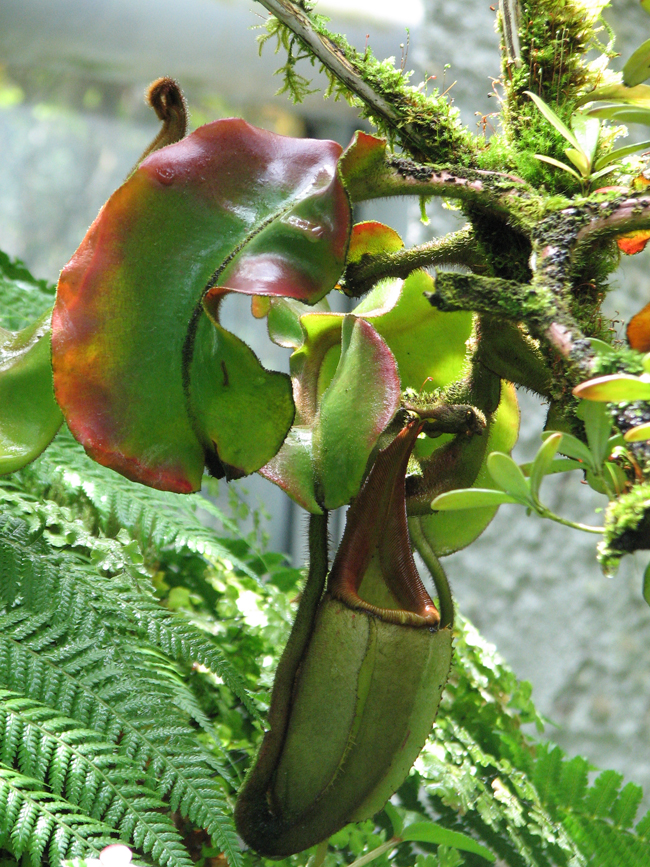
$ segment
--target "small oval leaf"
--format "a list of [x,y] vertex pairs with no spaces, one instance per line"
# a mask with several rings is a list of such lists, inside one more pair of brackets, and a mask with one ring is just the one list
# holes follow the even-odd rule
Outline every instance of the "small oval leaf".
[[[591,468],[594,463],[593,457],[587,445],[573,435],[561,431],[562,439],[559,448],[561,452],[569,457],[582,462]],[[558,433],[553,431],[546,431],[542,433],[542,439],[546,439]]]
[[538,451],[533,461],[530,473],[530,486],[531,494],[534,499],[538,498],[540,486],[544,476],[548,474],[562,439],[562,433],[555,433],[548,437]]
[[519,467],[512,458],[505,454],[494,451],[487,459],[488,469],[494,480],[503,490],[519,502],[523,504],[532,505],[531,489],[528,481]]
[[432,511],[440,511],[466,509],[471,509],[496,506],[508,503],[521,503],[519,500],[502,491],[491,489],[469,488],[443,493],[434,499],[431,504]]

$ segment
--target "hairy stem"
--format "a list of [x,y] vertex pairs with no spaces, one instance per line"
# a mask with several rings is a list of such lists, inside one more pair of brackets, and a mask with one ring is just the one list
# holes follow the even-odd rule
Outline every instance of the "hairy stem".
[[344,275],[344,292],[351,297],[360,297],[371,289],[379,280],[389,277],[406,278],[412,271],[441,264],[466,266],[475,272],[485,271],[487,267],[478,250],[471,226],[467,226],[457,232],[451,233],[440,239],[434,239],[420,246],[391,253],[364,256],[360,261],[349,264]]
[[[386,127],[398,138],[403,145],[420,158],[433,159],[440,155],[439,146],[441,137],[446,143],[469,157],[472,151],[467,141],[468,135],[464,130],[457,129],[457,124],[441,111],[438,125],[432,126],[430,113],[422,112],[422,117],[418,119],[418,104],[404,83],[388,83],[382,88],[381,76],[368,74],[369,63],[365,55],[360,55],[341,35],[328,33],[321,23],[310,16],[304,5],[292,0],[257,0],[298,37],[308,52],[320,61],[329,73],[341,82],[347,90],[358,97],[378,125]],[[434,109],[445,100],[430,100],[431,105]]]

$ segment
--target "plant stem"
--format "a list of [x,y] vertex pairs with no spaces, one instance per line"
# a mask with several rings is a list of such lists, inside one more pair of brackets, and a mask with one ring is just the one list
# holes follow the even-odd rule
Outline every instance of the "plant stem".
[[586,525],[578,522],[574,522],[556,515],[545,507],[540,505],[535,511],[542,517],[552,520],[565,526],[591,533],[602,534],[605,528]]
[[292,31],[303,43],[309,52],[314,56],[353,93],[357,96],[378,116],[389,126],[400,130],[400,134],[410,141],[417,151],[425,153],[430,149],[430,145],[423,136],[409,125],[404,125],[399,113],[392,104],[366,82],[355,66],[329,36],[317,32],[307,12],[296,3],[286,0],[257,0]]
[[387,277],[396,277],[404,279],[415,270],[441,264],[465,265],[476,272],[486,270],[487,266],[477,249],[476,239],[470,225],[462,229],[414,248],[400,250],[396,253],[365,256],[358,262],[350,263],[346,269],[344,290],[350,297],[360,297],[371,289],[378,281]]
[[401,841],[399,838],[395,837],[355,860],[349,867],[362,867],[376,859],[386,852],[387,852],[396,847]]

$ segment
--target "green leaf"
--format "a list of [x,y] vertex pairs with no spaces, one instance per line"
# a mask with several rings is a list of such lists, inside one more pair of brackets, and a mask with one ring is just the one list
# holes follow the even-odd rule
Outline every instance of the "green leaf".
[[625,64],[622,71],[624,84],[628,87],[633,87],[641,83],[650,78],[650,40],[646,40],[630,57]]
[[[584,464],[572,459],[560,458],[552,461],[548,469],[546,470],[545,475],[549,475],[572,471],[578,469],[584,470]],[[519,465],[524,475],[529,477],[533,466],[533,462],[528,462]]]
[[[570,434],[561,431],[562,437],[560,448],[562,453],[575,460],[580,461],[590,467],[596,468],[593,456],[588,446],[576,437]],[[546,439],[558,433],[553,431],[546,431],[542,433],[542,439]]]
[[413,388],[419,391],[427,380],[428,389],[439,388],[462,376],[467,354],[466,342],[470,336],[472,328],[472,314],[465,312],[440,312],[426,300],[424,293],[434,289],[432,277],[424,271],[415,271],[405,280],[386,281],[371,292],[353,312],[368,319],[387,343],[397,360],[402,388]]
[[[291,357],[291,369],[295,387],[297,411],[296,421],[278,454],[261,470],[262,475],[280,486],[302,506],[315,514],[323,508],[332,509],[348,503],[360,488],[370,455],[381,433],[390,421],[399,406],[400,382],[394,357],[385,342],[368,322],[351,314],[345,317],[335,314],[308,314],[301,319],[306,336],[303,346]],[[337,365],[332,376],[329,372],[330,360]]]
[[533,154],[534,158],[547,163],[563,170],[571,174],[580,181],[582,181],[581,175],[569,166],[562,162],[553,158],[538,154]]
[[650,563],[648,563],[644,572],[643,579],[643,597],[649,606],[650,604]]
[[349,314],[343,321],[340,359],[334,377],[321,399],[317,418],[313,430],[313,459],[317,477],[317,488],[325,508],[331,510],[348,503],[359,491],[370,455],[381,433],[391,420],[398,408],[401,394],[400,382],[394,357],[385,342],[368,322]]
[[[615,162],[639,151],[643,151],[650,148],[650,140],[644,140],[644,141],[619,148],[600,158],[596,162],[594,167],[597,171]],[[650,121],[650,111],[647,119]]]
[[586,159],[590,169],[597,149],[600,133],[601,120],[591,117],[583,112],[574,112],[570,121],[571,128],[580,146],[580,150]]
[[622,124],[637,123],[646,125],[650,125],[650,108],[634,107],[624,104],[592,108],[588,112],[590,116],[615,121]]
[[610,355],[615,352],[614,347],[601,340],[594,338],[589,338],[589,342],[593,351],[599,354]]
[[106,203],[75,255],[62,272],[53,317],[52,342],[55,392],[70,428],[93,458],[144,484],[184,493],[199,488],[205,463],[216,473],[234,477],[256,470],[270,460],[289,429],[293,416],[290,380],[282,374],[266,372],[248,348],[218,326],[218,306],[229,291],[315,302],[334,287],[343,266],[349,236],[350,205],[336,169],[341,148],[334,142],[293,139],[257,129],[238,119],[225,119],[201,127],[185,139],[151,154]]
[[603,404],[592,401],[582,401],[577,410],[576,415],[584,422],[587,441],[596,466],[601,466],[610,453],[609,439],[612,428],[612,420],[607,408]]
[[607,493],[610,498],[613,496],[619,496],[624,493],[628,485],[628,480],[626,475],[622,468],[617,464],[611,461],[606,461],[603,466],[603,474],[604,480],[608,489]]
[[50,354],[50,313],[46,312],[35,324],[17,332],[10,332],[0,328],[0,474],[14,472],[36,458],[52,441],[62,422],[61,412],[54,398]]
[[534,500],[537,500],[541,483],[544,477],[550,470],[562,438],[562,434],[556,433],[547,438],[538,451],[532,463],[530,474],[530,491]]
[[573,391],[575,396],[586,400],[616,403],[650,399],[650,381],[635,376],[624,374],[613,374],[594,378],[578,385]]
[[[618,83],[614,82],[597,89],[581,97],[577,101],[577,105],[583,104],[599,100],[607,100],[614,102],[623,103],[641,108],[650,108],[650,85],[639,84],[633,87],[626,87],[622,82]],[[589,116],[601,116],[590,110]]]
[[463,509],[470,509],[495,506],[507,503],[517,503],[521,504],[521,500],[501,491],[493,489],[469,488],[455,490],[438,495],[431,503],[431,508],[435,511],[439,511]]
[[604,168],[602,168],[598,171],[593,172],[589,175],[589,179],[592,184],[596,180],[616,170],[623,168],[623,166],[617,163],[613,165],[609,165]]
[[467,851],[481,856],[492,863],[496,860],[495,856],[492,852],[472,838],[462,833],[445,828],[435,822],[416,822],[406,827],[402,835],[402,841],[408,841],[451,846],[462,851]]
[[499,452],[493,452],[488,457],[487,461],[488,469],[494,480],[502,489],[517,501],[523,504],[532,504],[531,497],[531,486],[521,470],[514,460],[507,455]]
[[571,145],[575,149],[580,150],[580,145],[575,135],[566,125],[561,119],[550,107],[547,103],[538,96],[530,91],[524,91],[530,97],[543,115],[554,127]]
[[587,157],[581,150],[577,150],[573,148],[566,148],[564,152],[573,164],[578,170],[582,178],[589,177],[591,169],[590,163]]
[[389,800],[384,807],[384,811],[391,823],[393,834],[393,836],[398,837],[402,836],[403,824],[403,819],[401,815]]

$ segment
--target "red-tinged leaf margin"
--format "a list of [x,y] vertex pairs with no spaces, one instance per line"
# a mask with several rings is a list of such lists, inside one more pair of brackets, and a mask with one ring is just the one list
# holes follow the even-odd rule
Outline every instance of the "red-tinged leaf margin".
[[[163,489],[186,492],[199,489],[204,463],[217,467],[220,461],[213,432],[201,429],[189,397],[189,376],[196,335],[208,333],[201,326],[206,300],[214,319],[220,298],[228,291],[291,297],[313,302],[332,289],[343,267],[350,230],[350,204],[338,174],[339,145],[333,142],[292,139],[256,129],[238,118],[210,123],[186,138],[151,155],[106,204],[61,276],[53,320],[53,363],[56,396],[71,429],[91,457],[134,480]],[[263,465],[272,455],[260,453],[248,457],[246,472]],[[293,409],[277,422],[285,435],[293,416]],[[246,424],[246,400],[243,396],[241,424]],[[237,429],[219,435],[237,437]],[[233,467],[232,475],[241,474],[242,468]]]

